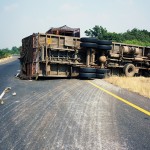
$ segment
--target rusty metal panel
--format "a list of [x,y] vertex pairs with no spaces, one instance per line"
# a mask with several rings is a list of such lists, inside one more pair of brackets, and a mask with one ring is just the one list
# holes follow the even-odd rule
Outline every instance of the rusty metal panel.
[[[51,34],[47,34],[37,33],[39,34],[34,34],[23,39],[22,42],[22,47],[21,58],[20,60],[22,63],[21,67],[23,74],[30,78],[31,77],[35,77],[36,75],[47,76],[61,76],[66,77],[70,75],[71,67],[71,65],[79,63],[80,62],[78,62],[80,58],[77,57],[77,52],[80,48],[80,38],[60,35]],[[74,72],[75,76],[76,72]]]
[[34,34],[32,38],[33,44],[33,48],[38,48],[38,34]]
[[65,37],[65,46],[69,46],[73,47],[74,46],[73,37]]
[[[48,34],[39,34],[39,44],[40,46],[45,45],[43,46],[49,45],[50,47],[55,49],[56,48],[61,48],[63,51],[63,48],[69,47],[70,49],[75,47],[80,48],[80,38],[74,37],[64,36],[60,35]],[[46,40],[46,35],[47,37],[47,42],[45,42]]]

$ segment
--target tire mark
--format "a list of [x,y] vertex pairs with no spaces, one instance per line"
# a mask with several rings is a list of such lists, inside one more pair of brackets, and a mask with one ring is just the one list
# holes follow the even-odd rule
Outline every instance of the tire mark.
[[[12,128],[11,128],[10,132],[14,129]],[[7,136],[10,134],[6,134],[5,137],[6,139],[6,135]],[[2,141],[1,139],[1,143],[4,139],[4,136]],[[26,101],[30,100],[31,99],[27,99]],[[17,109],[23,109],[21,108],[23,107],[19,108]],[[38,97],[41,93],[38,95],[37,95]],[[45,94],[46,93],[42,94],[45,95]],[[32,98],[32,97],[31,96],[31,98]],[[21,104],[20,103],[20,105],[21,105]],[[4,131],[4,128],[3,129]]]
[[[60,94],[56,96],[56,98],[54,97],[52,98],[56,101],[57,96],[58,97],[61,95],[62,95],[63,92],[60,92]],[[37,134],[35,133],[34,137],[37,138]],[[46,112],[45,113],[47,112],[45,110],[47,109],[45,108],[42,110]],[[38,127],[36,127],[36,132],[38,129]],[[31,133],[34,134],[34,132]],[[30,146],[30,144],[27,145]],[[59,100],[60,99],[58,99],[58,100]],[[35,125],[34,124],[34,126],[35,126]],[[32,139],[33,141],[33,138]],[[34,139],[34,141],[35,141],[35,140]],[[35,145],[35,144],[34,143],[34,145]]]

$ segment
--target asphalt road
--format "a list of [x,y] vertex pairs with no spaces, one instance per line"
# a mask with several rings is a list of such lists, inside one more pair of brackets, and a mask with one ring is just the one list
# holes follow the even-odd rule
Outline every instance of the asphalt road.
[[[21,80],[18,79],[14,76],[19,68],[19,60],[0,65],[0,93],[8,86],[12,88],[11,91],[4,96],[4,104],[0,106],[0,150],[150,150],[150,118],[149,114],[150,110],[150,99],[146,98],[112,85],[102,80],[97,79],[88,81],[75,79],[57,79],[33,81]],[[11,95],[16,92],[16,96]],[[126,102],[121,101],[123,98]],[[131,102],[128,104],[126,101]],[[148,114],[144,113],[145,110]],[[114,97],[114,95],[119,97]]]

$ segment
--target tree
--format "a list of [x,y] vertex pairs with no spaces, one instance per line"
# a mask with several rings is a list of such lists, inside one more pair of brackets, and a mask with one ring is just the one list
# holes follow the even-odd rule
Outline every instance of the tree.
[[2,49],[0,49],[0,59],[3,58],[7,57],[13,54],[19,54],[20,50],[20,47],[18,48],[15,46],[10,49],[6,48]]
[[15,45],[13,48],[12,46],[11,53],[14,54],[19,54],[19,47],[18,49]]
[[85,31],[85,34],[88,36],[95,37],[99,39],[106,39],[107,37],[107,32],[106,28],[103,28],[102,26],[94,25],[96,26],[91,29]]
[[108,32],[106,28],[104,28],[101,26],[96,25],[96,26],[91,29],[85,31],[85,33],[86,35],[91,37],[95,37],[101,40],[111,40],[115,42],[120,42],[130,44],[134,44],[144,46],[150,46],[150,32],[149,32],[146,30],[140,30],[136,28],[134,28],[131,30],[127,30],[126,32],[122,33]]

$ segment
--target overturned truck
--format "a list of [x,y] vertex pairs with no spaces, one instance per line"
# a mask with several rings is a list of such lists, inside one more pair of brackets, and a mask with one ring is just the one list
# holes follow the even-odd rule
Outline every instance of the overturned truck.
[[41,77],[69,77],[92,78],[103,78],[112,74],[123,75],[127,76],[142,75],[150,75],[150,47],[146,47],[113,42],[105,40],[99,40],[95,38],[87,38],[89,37],[80,38],[80,28],[72,28],[65,26],[58,28],[52,28],[44,34],[42,33],[33,34],[23,39],[22,40],[22,48],[20,52],[20,60],[21,68],[20,77],[24,79],[28,79]]

